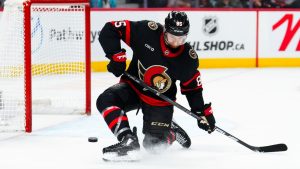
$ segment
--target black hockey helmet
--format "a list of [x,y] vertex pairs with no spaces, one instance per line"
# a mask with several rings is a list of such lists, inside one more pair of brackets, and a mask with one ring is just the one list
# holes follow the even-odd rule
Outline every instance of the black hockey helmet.
[[188,34],[190,25],[189,22],[189,20],[185,12],[175,11],[171,11],[165,19],[165,26],[166,32],[167,32],[174,35],[179,36],[183,36]]

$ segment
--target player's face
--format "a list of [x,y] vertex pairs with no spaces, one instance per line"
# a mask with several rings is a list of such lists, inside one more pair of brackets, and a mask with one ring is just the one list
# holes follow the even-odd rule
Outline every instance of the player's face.
[[176,48],[184,44],[187,38],[187,35],[181,36],[176,36],[171,34],[167,32],[166,33],[166,39],[168,43],[171,47]]

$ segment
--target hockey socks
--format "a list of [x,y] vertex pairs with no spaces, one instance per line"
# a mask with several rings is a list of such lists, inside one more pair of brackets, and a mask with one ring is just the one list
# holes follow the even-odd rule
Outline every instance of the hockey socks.
[[132,134],[128,121],[127,115],[125,114],[123,110],[116,106],[112,106],[103,110],[101,114],[102,114],[104,119],[108,125],[108,126],[113,133],[117,138],[120,142],[124,136],[128,134]]

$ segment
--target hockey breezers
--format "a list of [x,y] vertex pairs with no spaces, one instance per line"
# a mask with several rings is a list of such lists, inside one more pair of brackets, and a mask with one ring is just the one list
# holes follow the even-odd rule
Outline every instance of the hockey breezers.
[[[258,146],[260,147],[250,145],[241,140],[227,132],[220,128],[216,126],[215,129],[215,130],[233,140],[246,147],[255,152],[274,152],[285,151],[288,149],[286,145],[287,144],[277,144],[266,146]],[[178,103],[172,100],[166,96],[154,89],[149,86],[145,83],[139,79],[133,76],[126,72],[125,71],[124,75],[131,79],[143,87],[144,87],[144,89],[148,90],[164,100],[170,103],[179,109],[193,117],[198,120],[202,120],[200,119],[202,118],[196,115],[186,108]]]

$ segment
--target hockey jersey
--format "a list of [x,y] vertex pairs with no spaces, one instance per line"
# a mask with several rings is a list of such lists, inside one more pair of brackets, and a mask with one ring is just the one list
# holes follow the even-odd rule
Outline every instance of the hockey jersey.
[[[127,72],[139,78],[149,85],[173,100],[176,100],[177,87],[176,86],[176,81],[180,81],[181,93],[187,96],[188,101],[193,111],[202,111],[204,104],[202,93],[201,73],[197,69],[199,65],[198,60],[198,56],[191,46],[187,43],[175,49],[168,47],[164,40],[164,27],[160,24],[153,21],[147,21],[147,20],[132,22],[134,21],[123,20],[125,21],[114,21],[106,23],[100,33],[99,40],[102,47],[108,58],[112,60],[111,56],[120,52],[121,50],[121,39],[132,49],[133,53],[132,59],[128,68]],[[152,93],[143,89],[140,85],[123,75],[119,81],[128,83],[138,95],[142,101],[150,105],[157,106],[166,106],[170,104]]]

